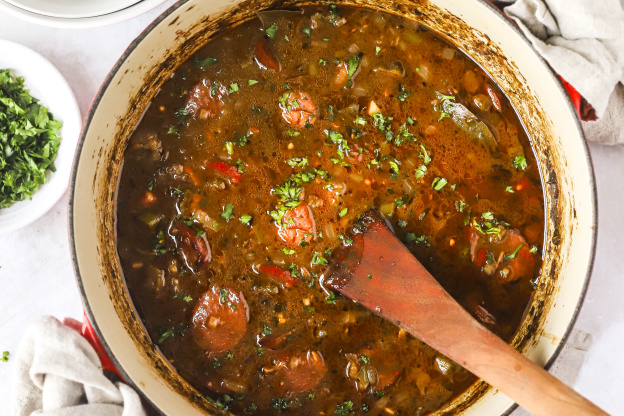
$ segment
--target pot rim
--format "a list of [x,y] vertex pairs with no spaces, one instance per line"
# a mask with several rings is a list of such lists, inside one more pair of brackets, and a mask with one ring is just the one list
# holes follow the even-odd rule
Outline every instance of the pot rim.
[[[95,112],[103,96],[120,68],[143,40],[165,19],[191,0],[181,0],[174,4],[163,12],[138,35],[128,46],[109,72],[92,101],[85,117],[75,152],[69,185],[68,216],[69,241],[71,252],[72,263],[84,310],[93,329],[106,353],[121,375],[124,382],[131,386],[147,402],[160,414],[164,414],[158,407],[129,376],[111,350],[97,323],[96,318],[89,305],[78,264],[74,225],[74,198],[78,165],[88,130]],[[581,294],[578,300],[571,318],[558,346],[543,368],[547,370],[552,366],[566,344],[585,300],[594,265],[596,253],[597,227],[598,220],[597,191],[593,163],[585,135],[580,123],[579,117],[575,107],[561,80],[543,57],[536,52],[528,39],[516,25],[499,9],[488,0],[474,0],[490,10],[527,44],[545,67],[556,87],[564,97],[569,111],[574,114],[575,126],[576,130],[583,139],[583,149],[588,167],[592,199],[591,238],[591,250]],[[500,416],[507,416],[519,406],[515,402]]]

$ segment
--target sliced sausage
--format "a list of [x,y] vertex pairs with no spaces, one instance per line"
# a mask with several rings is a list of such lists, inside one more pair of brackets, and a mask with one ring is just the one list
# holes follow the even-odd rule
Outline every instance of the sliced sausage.
[[195,308],[192,319],[192,333],[197,344],[206,351],[215,353],[223,352],[236,346],[242,339],[246,332],[248,320],[248,308],[242,293],[238,293],[231,289],[225,287],[221,288],[216,286],[204,293]]
[[289,393],[301,393],[309,391],[318,385],[323,379],[327,372],[327,367],[320,352],[312,351],[307,351],[275,360],[275,364],[279,369],[276,376],[275,383],[275,388],[279,395],[283,395]]

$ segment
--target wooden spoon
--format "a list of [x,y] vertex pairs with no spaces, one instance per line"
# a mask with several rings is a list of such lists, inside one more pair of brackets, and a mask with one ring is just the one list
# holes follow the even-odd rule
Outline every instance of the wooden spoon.
[[338,253],[331,267],[330,274],[323,284],[334,289],[380,316],[394,323],[485,381],[537,416],[546,415],[608,415],[606,413],[518,352],[479,323],[454,300],[384,224],[375,213],[364,215],[362,232],[355,235],[353,244]]

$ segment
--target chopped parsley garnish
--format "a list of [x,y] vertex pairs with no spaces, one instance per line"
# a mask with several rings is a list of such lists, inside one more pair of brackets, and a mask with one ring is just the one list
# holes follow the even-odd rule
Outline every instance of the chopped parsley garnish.
[[441,177],[436,177],[433,181],[431,187],[434,190],[439,192],[440,191],[441,191],[448,182],[445,178]]
[[513,167],[518,170],[524,170],[528,167],[526,159],[524,155],[519,155],[521,156],[516,156],[512,161]]
[[217,64],[218,60],[213,57],[209,56],[201,60],[197,58],[194,61],[194,65],[199,68],[203,67],[210,66]]
[[396,98],[403,102],[411,95],[411,92],[407,91],[405,88],[405,86],[401,86],[400,88],[400,92],[396,95]]
[[224,207],[223,211],[220,216],[222,218],[226,220],[227,221],[229,221],[232,216],[233,212],[233,205],[230,203]]
[[319,252],[315,252],[312,259],[311,264],[312,265],[328,266],[327,265],[328,263],[325,257],[322,256]]
[[427,247],[431,245],[430,240],[429,242],[429,237],[425,235],[418,236],[414,233],[409,232],[405,234],[404,239],[405,242],[408,243],[414,242],[419,244],[423,244],[427,246]]
[[154,179],[152,179],[148,182],[147,186],[147,190],[149,191],[152,191],[154,186]]
[[231,83],[229,86],[228,93],[233,94],[231,93],[235,93],[239,91],[239,88],[238,83]]
[[156,234],[153,245],[153,249],[154,253],[158,256],[164,255],[168,250],[166,249],[165,242],[164,232],[161,230]]
[[223,288],[220,291],[220,298],[219,296],[220,302],[221,304],[225,304],[228,300],[229,295],[229,291],[227,289]]
[[286,247],[282,249],[282,253],[286,255],[291,255],[295,254],[295,250]]
[[459,212],[463,212],[466,205],[466,203],[462,200],[457,200],[459,201],[455,201],[454,205],[457,211]]
[[533,254],[537,253],[538,249],[538,247],[534,245],[534,246],[531,247],[529,251],[531,251],[529,252]]
[[286,163],[290,166],[294,168],[295,167],[303,167],[307,165],[309,160],[305,157],[297,157],[295,158],[291,158],[286,160]]
[[346,64],[347,68],[347,73],[348,81],[346,87],[349,88],[351,87],[352,83],[351,79],[357,70],[359,65],[360,59],[361,58],[357,55],[353,55],[347,60]]
[[303,310],[309,313],[313,313],[315,312],[315,308],[311,306],[304,305],[303,308]]
[[177,126],[171,125],[168,130],[167,133],[168,134],[177,135],[175,136],[181,137],[180,131],[179,133]]
[[505,188],[505,192],[511,193],[515,193],[515,191],[514,191],[512,186],[508,186]]
[[250,86],[260,83],[258,82],[260,81],[253,79],[249,79],[247,82],[249,87]]
[[490,212],[483,212],[481,215],[482,218],[486,220],[494,220],[494,217],[492,213]]
[[288,135],[291,136],[295,137],[300,135],[300,132],[297,131],[293,129],[288,129],[287,132]]
[[194,299],[191,296],[185,293],[176,293],[174,296],[174,298],[182,299],[185,302],[190,302]]
[[427,171],[427,166],[423,164],[424,165],[420,165],[415,171],[415,177],[418,179],[423,178],[425,175]]
[[9,358],[9,351],[3,351],[2,356],[0,359],[3,362],[8,362]]
[[519,244],[513,252],[507,255],[505,255],[504,259],[507,260],[511,260],[515,258],[520,250],[524,244]]
[[381,51],[382,48],[380,46],[376,46],[375,49],[375,53],[378,55]]
[[340,404],[336,407],[335,414],[339,416],[346,416],[350,413],[353,408],[353,404],[354,405],[352,401],[346,401],[341,404]]
[[364,364],[369,364],[370,362],[370,358],[366,355],[362,354],[361,356],[360,354],[360,358]]
[[420,149],[421,147],[422,152],[420,155],[423,159],[423,163],[428,164],[431,162],[431,159],[424,145],[420,144]]
[[269,38],[274,39],[278,30],[278,27],[276,23],[272,23],[265,31],[266,33]]
[[302,28],[302,31],[308,38],[311,37],[311,27],[307,26],[306,26]]
[[272,331],[270,327],[269,327],[265,324],[263,324],[263,329],[262,334],[266,336],[271,335]]
[[172,327],[167,329],[160,335],[158,342],[158,344],[161,344],[168,339],[174,335],[174,331],[175,329],[176,328]]
[[323,66],[327,66],[328,62],[328,61],[321,58],[319,58],[318,63],[319,65]]
[[326,298],[327,303],[332,304],[336,304],[336,296],[334,292],[330,292],[330,293]]
[[344,208],[339,212],[339,217],[341,218],[345,216],[348,212],[348,207]]
[[241,215],[239,219],[241,223],[245,224],[246,225],[250,225],[250,224],[252,220],[252,216],[250,215]]

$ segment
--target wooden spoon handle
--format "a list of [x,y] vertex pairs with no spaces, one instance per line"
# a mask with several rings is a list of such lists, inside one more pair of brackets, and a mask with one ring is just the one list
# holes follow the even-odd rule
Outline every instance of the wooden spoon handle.
[[393,322],[441,353],[445,355],[502,392],[535,415],[608,415],[602,410],[518,352],[479,323],[456,302],[386,227],[378,223],[372,223],[363,236],[356,236],[352,251],[337,259],[333,274],[326,284],[386,319]]

